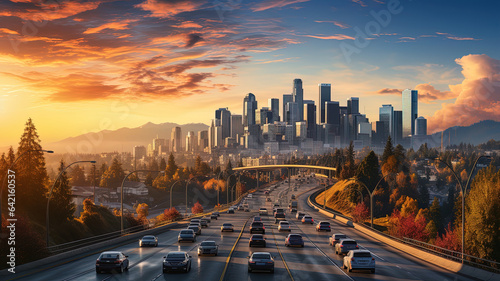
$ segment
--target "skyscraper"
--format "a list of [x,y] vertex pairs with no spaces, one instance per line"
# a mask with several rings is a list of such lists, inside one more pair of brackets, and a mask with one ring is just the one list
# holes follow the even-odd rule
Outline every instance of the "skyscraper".
[[231,114],[228,108],[218,108],[220,109],[216,110],[215,115],[216,120],[220,120],[220,125],[222,128],[222,138],[224,139],[231,136],[231,127],[230,123],[231,119]]
[[402,107],[403,115],[402,113],[403,123],[403,137],[407,137],[415,134],[415,120],[418,116],[418,90],[405,89],[402,93]]
[[394,121],[393,119],[394,115],[394,111],[392,105],[381,105],[383,106],[379,108],[379,121],[385,122],[384,123],[384,127],[383,132],[381,132],[377,131],[378,136],[383,140],[387,140],[388,136],[390,136],[394,141]]
[[304,120],[306,124],[307,130],[307,138],[312,138],[310,139],[316,140],[316,106],[313,101],[312,103],[311,103],[307,102],[309,103],[304,103]]
[[402,111],[394,111],[394,144],[401,144],[402,140],[402,132],[403,128],[402,117]]
[[331,124],[339,126],[340,122],[340,109],[339,102],[337,101],[328,101],[326,102],[325,103],[325,119],[323,123]]
[[286,112],[287,116],[288,124],[295,126],[295,122],[300,121],[299,116],[300,112],[298,106],[298,104],[294,102],[288,102],[286,108]]
[[171,138],[171,143],[172,147],[171,151],[174,152],[180,152],[182,151],[181,134],[181,128],[179,127],[174,127],[173,129],[172,127]]
[[268,106],[270,109],[272,113],[272,120],[270,120],[270,123],[278,122],[280,121],[279,108],[279,99],[275,98],[272,98],[268,100]]
[[[208,135],[208,130],[198,131],[198,150],[199,150],[203,151],[208,145],[209,140]],[[240,121],[240,125],[241,127],[241,123]],[[241,115],[240,116],[241,118]]]
[[318,107],[319,105],[318,116],[318,122],[321,123],[326,123],[325,114],[325,102],[327,102],[331,101],[331,84],[330,84],[320,83],[322,84],[318,84],[319,90],[319,102]]
[[185,149],[186,147],[186,152],[194,152],[197,150],[197,146],[198,140],[197,142],[197,137],[193,131],[189,131],[186,137],[186,144]]
[[347,114],[359,114],[359,98],[355,97],[351,97],[347,102]]
[[427,121],[423,116],[419,117],[415,120],[415,135],[420,136],[426,136],[427,134]]
[[231,115],[231,137],[237,139],[242,136],[243,136],[244,130],[242,123],[242,115]]
[[292,91],[293,98],[293,102],[297,103],[297,104],[299,111],[298,116],[299,114],[299,120],[297,121],[302,121],[304,117],[303,114],[303,95],[302,80],[297,78],[298,79],[294,79],[293,84],[293,93]]
[[250,93],[245,96],[243,106],[243,126],[255,125],[255,111],[257,108],[257,102],[255,96],[251,93]]
[[284,94],[283,97],[283,107],[282,105],[283,111],[282,109],[283,122],[285,122],[289,123],[289,122],[287,114],[287,110],[286,110],[288,102],[293,102],[293,95],[291,94]]

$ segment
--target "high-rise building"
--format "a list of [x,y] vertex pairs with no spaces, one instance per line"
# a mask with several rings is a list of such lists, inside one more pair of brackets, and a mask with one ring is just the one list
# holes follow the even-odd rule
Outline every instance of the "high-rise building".
[[255,124],[255,111],[257,108],[257,102],[255,96],[251,93],[250,93],[245,96],[243,106],[243,125],[244,127]]
[[316,140],[316,106],[313,101],[305,103],[304,104],[304,120],[306,124],[307,130],[307,135],[306,133],[307,138],[312,138],[310,139]]
[[329,101],[325,102],[325,119],[323,123],[337,125],[341,124],[340,123],[340,109],[339,102],[337,101]]
[[400,144],[402,143],[402,139],[403,133],[402,135],[403,130],[402,113],[402,111],[394,111],[394,144]]
[[287,109],[286,111],[287,105],[288,103],[293,102],[293,95],[291,94],[284,94],[283,97],[282,115],[281,115],[283,118],[283,122],[289,122],[287,115]]
[[326,107],[325,109],[326,104],[324,103],[332,101],[331,100],[331,84],[321,83],[322,84],[318,84],[319,90],[319,102],[318,107],[319,105],[318,115],[318,119],[317,119],[319,123],[326,123],[325,115]]
[[146,147],[142,146],[135,146],[133,150],[133,155],[134,159],[142,159],[142,158],[147,156],[147,151]]
[[231,114],[228,108],[219,108],[215,113],[215,118],[216,120],[220,120],[220,125],[222,128],[222,136],[225,140],[226,137],[230,137],[231,132],[231,127],[230,123],[231,119]]
[[182,151],[181,134],[181,128],[179,127],[174,127],[173,129],[172,127],[171,138],[171,143],[172,147],[171,151],[174,152],[180,152]]
[[402,93],[402,108],[403,116],[402,114],[403,122],[403,137],[407,137],[415,134],[415,120],[418,116],[418,90],[405,89]]
[[280,121],[279,108],[279,99],[275,98],[272,98],[268,100],[268,106],[272,113],[272,120],[269,121],[269,123],[279,122]]
[[299,115],[300,113],[298,106],[298,104],[294,102],[288,102],[286,108],[286,114],[288,122],[289,125],[295,126],[295,122],[300,121]]
[[208,146],[210,149],[214,147],[215,147],[215,122],[213,118],[211,124],[211,125],[208,130]]
[[307,123],[304,121],[299,121],[295,123],[296,129],[296,139],[299,140],[303,140],[307,138]]
[[302,121],[303,119],[303,95],[302,80],[297,78],[298,79],[294,79],[293,84],[293,93],[292,91],[293,98],[293,102],[297,103],[297,104],[299,111],[299,120],[297,121]]
[[187,135],[186,136],[186,144],[185,149],[186,147],[186,152],[194,152],[197,150],[197,146],[198,140],[197,142],[197,137],[193,131],[189,131]]
[[378,136],[382,139],[387,139],[389,135],[394,141],[394,110],[392,106],[393,105],[381,105],[383,106],[379,108],[379,121],[380,121],[384,122],[384,127],[383,132],[381,132],[377,131]]
[[244,130],[244,128],[242,124],[242,115],[231,115],[231,137],[237,139],[242,136],[243,136]]
[[415,123],[415,135],[420,136],[426,136],[427,134],[427,121],[423,116],[416,118]]
[[[198,131],[198,150],[204,151],[203,150],[207,147],[208,147],[208,142],[209,144],[208,137],[208,130]],[[240,117],[241,119],[241,115],[239,115]],[[241,127],[241,123],[240,121],[240,125]]]
[[347,102],[347,114],[359,114],[359,98],[355,97],[351,97]]
[[268,110],[270,109],[266,107],[263,107],[263,108],[255,110],[255,117],[256,117],[255,121],[257,125],[263,125],[269,123],[273,123],[271,122],[270,122],[272,118],[272,111]]

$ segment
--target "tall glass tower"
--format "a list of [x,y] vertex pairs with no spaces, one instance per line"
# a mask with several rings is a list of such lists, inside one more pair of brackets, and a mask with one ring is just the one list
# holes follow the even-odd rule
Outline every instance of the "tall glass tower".
[[402,93],[402,107],[403,115],[402,113],[403,121],[403,136],[404,138],[415,134],[415,120],[418,116],[418,90],[405,89]]
[[383,106],[379,108],[379,120],[383,122],[384,124],[383,128],[384,128],[383,132],[378,132],[377,130],[377,133],[382,140],[387,140],[388,136],[390,136],[394,143],[394,110],[392,106],[393,105],[381,105]]
[[300,79],[294,79],[293,84],[293,93],[292,91],[293,98],[293,103],[297,103],[298,109],[298,118],[300,118],[296,121],[300,121],[304,120],[303,109],[303,95],[302,80]]
[[319,101],[318,122],[321,123],[326,123],[325,116],[325,107],[326,107],[325,103],[331,101],[331,84],[321,83],[322,84],[318,84],[319,90]]
[[250,93],[245,96],[243,106],[243,126],[246,127],[244,126],[254,125],[255,123],[255,111],[257,108],[257,102],[255,96],[251,93]]

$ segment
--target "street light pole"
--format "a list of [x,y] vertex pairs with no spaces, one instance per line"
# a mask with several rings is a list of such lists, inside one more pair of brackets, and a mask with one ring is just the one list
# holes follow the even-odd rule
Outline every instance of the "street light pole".
[[232,174],[228,176],[226,184],[226,188],[227,198],[226,203],[229,207],[229,181],[231,176],[235,176],[235,180],[236,178],[236,174]]
[[185,197],[185,201],[186,199],[185,206],[185,216],[187,216],[188,204],[187,197],[187,193],[189,182],[193,179],[197,177],[198,176],[195,176],[193,177],[187,180],[189,181],[186,182]]
[[164,173],[164,171],[148,170],[134,170],[126,175],[122,181],[121,188],[121,195],[120,193],[121,201],[120,213],[121,217],[121,233],[123,236],[123,227],[124,223],[123,222],[123,215],[124,217],[123,210],[123,193],[124,184],[128,177],[134,173],[139,172],[155,172]]
[[172,195],[173,187],[174,187],[176,183],[180,182],[182,180],[178,180],[172,184],[170,191],[170,209],[171,209],[173,205],[172,204]]
[[78,163],[96,163],[96,161],[77,161],[68,165],[62,169],[62,170],[56,178],[49,192],[49,195],[47,199],[46,214],[46,246],[48,249],[49,245],[49,241],[50,233],[49,226],[50,228],[49,218],[49,214],[50,200],[52,196],[53,190],[57,181],[62,174],[71,166]]
[[464,250],[465,238],[464,234],[465,214],[465,198],[468,186],[472,177],[472,175],[479,160],[479,159],[484,158],[491,158],[491,156],[481,155],[476,160],[469,175],[467,182],[464,189],[464,187],[460,179],[456,173],[450,165],[444,161],[439,158],[435,158],[435,160],[438,160],[443,163],[451,170],[457,181],[461,189],[462,213],[462,225],[461,229],[462,241],[462,264],[464,261]]

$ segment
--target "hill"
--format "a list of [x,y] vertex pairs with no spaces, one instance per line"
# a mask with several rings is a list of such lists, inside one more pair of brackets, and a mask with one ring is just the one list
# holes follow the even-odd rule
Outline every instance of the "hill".
[[[478,145],[486,142],[492,139],[496,140],[500,140],[500,123],[492,120],[486,120],[467,126],[456,126],[446,129],[443,133],[443,141],[444,145],[466,143],[470,143],[474,145]],[[440,146],[441,138],[441,131],[432,135],[433,142],[432,146]]]

